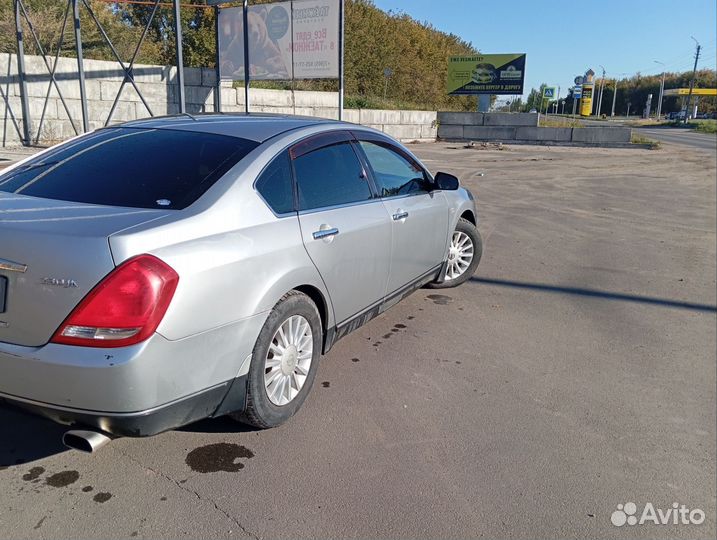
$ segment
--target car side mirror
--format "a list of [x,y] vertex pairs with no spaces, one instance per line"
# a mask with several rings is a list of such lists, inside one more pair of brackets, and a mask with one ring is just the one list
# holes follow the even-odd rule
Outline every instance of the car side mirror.
[[457,190],[459,187],[459,181],[457,177],[453,175],[443,172],[439,172],[435,175],[434,179],[437,189],[444,190]]

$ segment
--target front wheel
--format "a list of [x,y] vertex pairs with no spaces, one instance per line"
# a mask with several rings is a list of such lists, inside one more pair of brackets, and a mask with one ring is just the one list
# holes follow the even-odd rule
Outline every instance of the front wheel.
[[436,289],[456,287],[469,279],[474,273],[480,261],[482,254],[482,239],[475,225],[464,218],[460,218],[452,235],[450,244],[444,281],[440,283],[436,282],[429,283],[427,287]]
[[236,420],[261,428],[268,428],[280,425],[296,413],[303,403],[311,388],[316,374],[321,353],[322,335],[321,319],[316,306],[308,296],[298,291],[290,291],[278,302],[271,312],[260,333],[253,351],[247,385],[247,400],[245,410],[232,415]]

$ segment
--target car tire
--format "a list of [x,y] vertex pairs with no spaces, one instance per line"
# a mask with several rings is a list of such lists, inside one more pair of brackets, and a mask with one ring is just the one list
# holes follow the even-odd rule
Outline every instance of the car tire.
[[[317,307],[308,296],[298,291],[291,291],[282,297],[272,310],[261,330],[252,353],[252,358],[248,375],[246,405],[244,410],[230,415],[236,420],[263,429],[277,426],[285,422],[299,410],[311,389],[318,369],[322,343],[322,323]],[[309,342],[312,349],[308,353]]]
[[[454,231],[451,236],[451,245],[449,249],[449,261],[443,281],[439,282],[435,281],[428,284],[427,288],[440,289],[457,287],[472,277],[476,270],[482,255],[482,238],[476,226],[472,223],[464,218],[460,218]],[[461,260],[461,257],[466,257],[470,251],[471,257],[466,267],[452,265],[453,261]],[[461,272],[449,277],[457,269],[461,269]],[[469,243],[473,251],[469,250]]]

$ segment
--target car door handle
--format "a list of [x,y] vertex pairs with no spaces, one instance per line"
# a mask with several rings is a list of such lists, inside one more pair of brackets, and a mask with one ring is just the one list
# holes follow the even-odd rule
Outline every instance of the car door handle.
[[405,211],[399,211],[396,213],[392,215],[394,221],[398,221],[407,218],[409,214]]
[[322,239],[332,237],[339,234],[339,230],[336,228],[330,228],[326,229],[321,229],[317,231],[313,232],[313,238],[319,240],[317,239]]

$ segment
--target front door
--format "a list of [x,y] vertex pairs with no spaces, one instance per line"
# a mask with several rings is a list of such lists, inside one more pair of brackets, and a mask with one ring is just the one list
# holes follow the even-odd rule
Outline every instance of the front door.
[[301,143],[291,151],[296,179],[300,225],[303,241],[309,255],[320,273],[331,296],[336,322],[340,324],[366,308],[381,301],[385,295],[389,275],[392,225],[381,200],[377,198],[367,175],[348,136],[336,143],[337,135],[332,135],[324,146],[320,139],[310,144]]
[[433,191],[427,175],[421,166],[409,155],[386,140],[359,140],[359,146],[363,151],[370,167],[378,191],[392,223],[392,243],[391,270],[387,289],[388,295],[422,276],[442,263],[446,252],[448,229],[448,207],[446,198],[441,191]]

